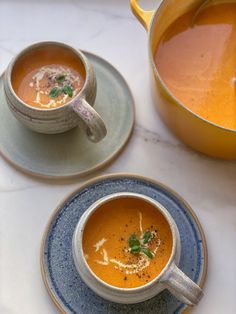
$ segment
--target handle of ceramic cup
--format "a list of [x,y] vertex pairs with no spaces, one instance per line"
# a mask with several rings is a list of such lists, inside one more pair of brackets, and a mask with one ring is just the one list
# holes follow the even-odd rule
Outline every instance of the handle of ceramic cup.
[[107,130],[104,122],[98,113],[94,110],[92,106],[91,107],[83,97],[82,99],[78,99],[73,102],[72,106],[73,110],[77,113],[82,120],[83,122],[83,127],[88,137],[92,142],[96,143],[100,141],[106,136],[107,132]]
[[148,30],[151,23],[152,18],[154,14],[154,11],[146,11],[141,8],[138,3],[138,0],[130,0],[130,5],[133,13],[144,27],[147,31]]
[[165,283],[167,287],[175,296],[177,298],[184,303],[192,306],[197,304],[199,302],[203,295],[203,293],[202,289],[187,276],[174,264],[173,264],[167,274],[167,276],[165,279]]

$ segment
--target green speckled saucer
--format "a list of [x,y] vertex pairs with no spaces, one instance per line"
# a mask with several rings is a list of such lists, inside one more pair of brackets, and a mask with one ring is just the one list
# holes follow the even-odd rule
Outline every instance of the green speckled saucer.
[[91,53],[84,52],[94,66],[98,86],[97,95],[94,107],[103,118],[106,124],[108,132],[106,138],[99,143],[95,144],[90,142],[78,127],[65,133],[53,135],[40,134],[32,131],[26,128],[19,122],[15,118],[10,112],[7,106],[5,96],[3,90],[3,77],[0,78],[0,151],[3,157],[12,164],[19,169],[30,174],[42,177],[55,178],[69,178],[87,174],[100,168],[113,159],[122,149],[130,137],[134,123],[134,103],[132,95],[128,86],[124,79],[121,75],[113,66],[103,59]]

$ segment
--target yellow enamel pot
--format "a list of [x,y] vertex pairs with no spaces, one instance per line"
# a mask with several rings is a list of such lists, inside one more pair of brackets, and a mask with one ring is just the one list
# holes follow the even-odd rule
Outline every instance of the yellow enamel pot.
[[165,30],[179,17],[192,9],[199,7],[203,0],[190,0],[186,1],[172,0],[163,0],[160,6],[154,11],[144,11],[139,5],[137,0],[131,0],[131,7],[134,14],[145,28],[148,33],[148,43],[149,57],[152,70],[152,89],[157,109],[162,119],[174,134],[190,147],[209,156],[227,159],[236,159],[236,130],[229,129],[219,126],[204,119],[185,107],[169,90],[162,80],[155,65],[154,56],[158,43]]

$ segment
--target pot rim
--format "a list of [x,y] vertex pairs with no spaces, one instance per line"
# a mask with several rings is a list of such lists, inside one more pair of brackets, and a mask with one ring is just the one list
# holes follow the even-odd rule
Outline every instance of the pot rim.
[[191,110],[178,100],[169,89],[162,79],[156,66],[155,63],[151,45],[152,38],[154,31],[153,29],[156,22],[157,16],[159,12],[158,12],[165,4],[166,0],[163,0],[159,5],[156,10],[153,11],[153,15],[151,20],[150,25],[147,30],[148,32],[148,50],[149,58],[151,62],[151,65],[154,71],[155,75],[161,83],[165,91],[174,101],[178,106],[192,114],[192,115],[200,120],[205,124],[207,124],[217,128],[226,132],[235,133],[236,133],[236,129],[232,129],[221,126],[202,117]]

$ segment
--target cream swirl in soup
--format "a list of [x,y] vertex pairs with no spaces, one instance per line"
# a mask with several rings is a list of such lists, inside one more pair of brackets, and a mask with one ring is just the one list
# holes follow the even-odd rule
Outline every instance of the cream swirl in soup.
[[166,265],[171,255],[172,249],[172,234],[168,223],[163,215],[152,205],[142,200],[129,198],[122,198],[114,200],[102,205],[89,219],[85,227],[83,237],[83,249],[85,258],[89,267],[100,279],[113,286],[124,288],[135,288],[146,284],[157,277]]
[[18,97],[24,101],[27,105],[42,109],[53,109],[62,106],[66,104],[79,94],[84,85],[86,77],[86,73],[84,65],[79,56],[74,52],[64,47],[46,46],[30,50],[19,58],[13,68],[11,78],[13,88]]
[[30,105],[47,109],[53,108],[64,105],[68,102],[78,94],[82,88],[84,84],[84,80],[80,74],[76,71],[69,67],[62,65],[52,64],[54,65],[47,65],[40,68],[34,70],[27,74],[22,80],[18,90],[19,97],[25,102]]

